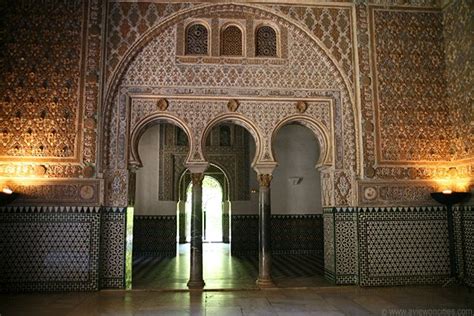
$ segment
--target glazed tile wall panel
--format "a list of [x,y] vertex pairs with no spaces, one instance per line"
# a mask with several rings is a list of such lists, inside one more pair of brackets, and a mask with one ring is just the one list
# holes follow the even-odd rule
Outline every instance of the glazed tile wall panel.
[[301,214],[303,215],[272,215],[271,220],[271,227],[272,249],[273,253],[304,254],[311,254],[323,256],[323,226],[322,215],[307,215]]
[[231,215],[231,251],[232,255],[241,254],[254,253],[258,253],[258,239],[259,241],[258,232],[259,231],[258,224],[259,219],[258,215]]
[[357,236],[358,232],[357,227],[357,213],[355,208],[335,208],[334,223],[335,247],[335,280],[336,284],[356,284],[358,281],[358,251]]
[[101,246],[100,251],[101,263],[100,288],[124,288],[125,272],[125,255],[126,223],[126,208],[103,208],[101,211]]
[[174,256],[176,255],[177,231],[177,220],[176,216],[157,216],[135,215],[134,219],[133,236],[134,234],[133,245],[133,255],[159,255]]
[[[321,265],[323,265],[323,248],[324,244],[323,237],[323,224],[322,215],[305,214],[299,215],[271,215],[271,224],[272,252],[276,254],[311,254],[321,256]],[[232,215],[232,231],[231,248],[232,254],[247,253],[258,253],[258,215]]]
[[325,208],[323,211],[323,218],[324,240],[324,260],[325,278],[335,283],[335,256],[334,223],[334,217],[332,208]]
[[464,230],[464,264],[465,272],[464,281],[470,286],[474,287],[474,206],[464,208],[464,224],[463,222]]
[[0,279],[1,291],[89,291],[98,289],[99,269],[100,215],[99,208],[77,207],[11,207],[0,209],[0,254]]
[[359,239],[360,261],[360,285],[369,286],[419,284],[439,284],[445,282],[449,276],[449,264],[448,235],[446,213],[442,208],[431,207],[404,208],[365,208],[359,209]]

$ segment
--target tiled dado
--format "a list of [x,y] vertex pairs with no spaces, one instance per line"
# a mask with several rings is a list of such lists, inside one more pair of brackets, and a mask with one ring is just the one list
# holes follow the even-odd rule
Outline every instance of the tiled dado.
[[357,213],[355,208],[326,208],[323,210],[324,226],[325,277],[336,284],[358,284],[358,278],[357,221]]
[[174,256],[176,255],[177,225],[177,217],[174,215],[161,216],[139,215],[134,216],[133,241],[133,255],[157,255]]
[[401,207],[399,208],[362,208],[358,210],[360,263],[360,285],[365,286],[420,284],[441,284],[449,278],[449,247],[446,210],[440,207]]
[[[297,214],[293,215],[271,215],[271,228],[272,252],[278,254],[312,254],[321,256],[321,266],[323,259],[323,220],[321,214]],[[232,254],[253,253],[258,253],[258,215],[231,215],[231,222],[231,248]]]
[[126,229],[127,225],[126,220],[126,208],[121,208],[105,207],[101,209],[101,250],[100,254],[101,260],[100,288],[104,289],[109,288],[113,288],[117,289],[124,288],[125,284],[125,263],[126,241]]
[[463,264],[461,264],[461,274],[465,283],[470,286],[474,288],[474,206],[467,207],[461,208],[457,210],[462,218],[462,228],[463,233],[461,237],[464,242],[462,243],[461,256],[461,260]]
[[8,207],[0,209],[0,291],[5,292],[46,291],[87,291],[110,287],[122,288],[124,277],[124,240],[125,214],[123,209],[102,209],[98,207]]
[[[331,208],[324,209],[325,277],[337,284],[358,284],[362,286],[378,286],[420,284],[441,284],[449,278],[449,247],[446,210],[438,205],[427,207],[409,207]],[[455,209],[456,257],[458,267],[465,282],[472,286],[474,278],[474,214],[472,205]]]

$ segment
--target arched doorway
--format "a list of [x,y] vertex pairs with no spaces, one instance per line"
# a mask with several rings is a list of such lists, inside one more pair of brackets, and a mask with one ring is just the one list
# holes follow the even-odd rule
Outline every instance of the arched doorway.
[[271,230],[272,240],[273,265],[272,272],[273,281],[279,286],[323,286],[329,284],[324,278],[324,249],[321,186],[321,173],[315,165],[320,161],[321,148],[313,130],[296,121],[292,121],[280,127],[274,136],[272,146],[278,165],[274,171],[271,186],[272,194],[271,198],[272,204]]
[[[205,176],[203,182],[203,242],[218,242],[229,243],[230,229],[230,216],[229,218],[231,204],[229,195],[230,187],[229,177],[223,169],[212,162],[205,172]],[[177,207],[179,221],[178,226],[178,237],[179,243],[185,243],[190,242],[190,226],[191,210],[192,184],[188,170],[181,175],[178,188],[179,194],[179,199]]]
[[[203,209],[203,242],[223,242],[223,190],[219,182],[213,176],[205,175],[202,183],[203,191],[203,199],[202,203]],[[186,191],[186,237],[186,241],[190,241],[191,231],[191,223],[190,219],[191,215],[191,205],[192,183],[190,183]]]
[[[271,19],[288,33],[286,37],[299,45],[287,45],[284,50],[288,52],[285,64],[272,66],[275,72],[262,71],[262,67],[268,68],[266,62],[253,64],[244,59],[232,66],[221,64],[182,63],[174,48],[179,41],[174,27],[189,17],[200,18],[203,13],[199,8],[191,9],[184,14],[179,14],[162,24],[158,24],[137,41],[112,72],[105,96],[103,131],[104,152],[99,159],[103,162],[97,172],[103,173],[105,181],[104,206],[127,206],[128,188],[134,184],[127,168],[136,163],[133,148],[135,143],[133,133],[144,117],[169,114],[180,118],[192,129],[190,161],[203,165],[207,163],[201,152],[203,131],[224,115],[246,117],[257,129],[258,163],[274,163],[271,153],[270,138],[275,125],[295,112],[295,105],[301,99],[308,103],[309,109],[297,107],[298,113],[320,121],[327,136],[325,164],[340,169],[336,174],[333,168],[328,168],[325,184],[327,194],[325,206],[352,205],[356,195],[350,181],[353,176],[359,174],[359,142],[355,97],[351,91],[348,80],[351,76],[344,73],[322,42],[293,22],[262,8],[247,4],[230,5],[209,5],[209,9],[224,11],[231,16],[235,13],[240,16],[242,10],[257,19]],[[234,70],[248,75],[228,79],[227,73],[233,74]],[[210,75],[203,76],[194,71],[199,68],[211,70]],[[216,81],[216,74],[231,67],[222,80]],[[243,103],[228,101],[229,95]],[[123,135],[126,130],[131,130],[131,135]],[[269,73],[263,81],[261,73]],[[169,49],[163,49],[163,43],[167,43]],[[344,183],[341,188],[334,183]]]
[[148,127],[140,136],[137,151],[141,167],[136,170],[135,209],[133,239],[133,257],[132,278],[133,288],[186,288],[186,283],[189,273],[189,260],[177,250],[177,227],[176,204],[178,200],[177,194],[173,188],[184,168],[184,164],[189,151],[188,138],[186,132],[178,126],[160,121]]

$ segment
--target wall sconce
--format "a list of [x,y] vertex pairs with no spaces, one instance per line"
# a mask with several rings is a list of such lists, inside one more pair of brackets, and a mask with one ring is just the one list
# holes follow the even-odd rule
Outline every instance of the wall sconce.
[[252,188],[250,191],[251,194],[254,194],[258,193],[258,189]]

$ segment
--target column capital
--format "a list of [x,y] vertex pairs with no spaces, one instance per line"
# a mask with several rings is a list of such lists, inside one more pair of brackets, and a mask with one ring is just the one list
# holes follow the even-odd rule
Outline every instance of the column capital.
[[272,174],[275,168],[277,167],[278,163],[273,161],[269,161],[261,162],[261,161],[252,165],[253,169],[255,170],[257,174]]
[[194,162],[190,163],[186,163],[185,165],[189,170],[192,173],[204,173],[205,170],[209,167],[209,163],[207,162]]
[[260,186],[265,187],[269,187],[272,179],[272,175],[270,174],[259,174],[257,177],[257,179],[259,183]]
[[193,186],[200,185],[198,186],[202,185],[202,182],[204,178],[204,173],[191,173],[191,178]]

